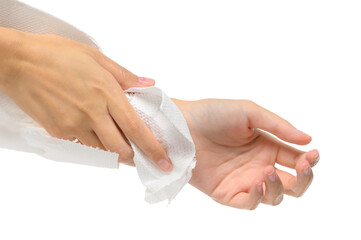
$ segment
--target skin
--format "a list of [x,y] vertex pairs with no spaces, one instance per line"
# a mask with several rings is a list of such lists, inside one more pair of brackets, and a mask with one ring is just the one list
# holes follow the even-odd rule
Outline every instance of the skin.
[[[113,151],[119,153],[119,162],[134,166],[133,153],[124,135],[131,139],[157,164],[162,159],[162,169],[167,171],[171,170],[170,160],[158,142],[136,114],[124,95],[123,90],[133,86],[154,86],[154,80],[139,78],[93,48],[77,42],[54,35],[44,35],[23,33],[15,30],[0,28],[0,90],[9,96],[30,116],[47,130],[52,136],[70,140],[77,139],[83,144]],[[302,145],[306,145],[311,141],[311,137],[297,129],[284,119],[248,100],[232,100],[208,99],[197,101],[184,101],[173,99],[185,117],[195,144],[197,163],[190,183],[219,203],[240,209],[255,209],[260,202],[271,205],[277,205],[283,200],[283,194],[299,197],[304,193],[312,182],[313,174],[311,169],[319,159],[319,154],[316,149],[306,152],[295,149],[267,133],[268,132],[287,142]],[[297,170],[297,177],[275,168],[275,163]]]
[[[303,152],[284,143],[268,133],[270,133],[287,142],[302,145],[308,144],[311,140],[310,136],[298,130],[287,121],[249,100],[234,100],[208,99],[197,101],[183,101],[174,99],[174,101],[181,110],[185,117],[195,144],[197,163],[190,181],[191,184],[221,204],[237,208],[253,210],[261,203],[272,205],[277,205],[283,200],[283,194],[299,197],[306,191],[313,179],[313,174],[311,168],[319,161],[319,152],[315,149],[308,152]],[[297,170],[297,177],[283,171],[275,168],[275,163]]]
[[39,124],[44,127],[51,136],[69,140],[77,140],[83,144],[118,153],[120,163],[132,164],[133,152],[124,134],[129,138],[164,171],[169,171],[173,168],[171,162],[161,145],[138,116],[124,95],[123,90],[132,87],[142,87],[154,85],[154,80],[136,76],[90,46],[55,35],[33,34],[0,27],[0,90],[10,97],[20,108]]

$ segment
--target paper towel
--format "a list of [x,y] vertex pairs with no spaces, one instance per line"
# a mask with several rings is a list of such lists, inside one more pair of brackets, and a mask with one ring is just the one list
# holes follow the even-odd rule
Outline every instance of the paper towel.
[[[134,160],[140,180],[146,188],[145,200],[150,203],[155,203],[167,199],[169,203],[190,179],[196,163],[195,154],[195,147],[186,122],[180,110],[163,91],[156,87],[149,87],[145,88],[132,88],[125,91],[125,95],[140,117],[150,129],[161,144],[165,149],[173,164],[173,170],[168,173],[162,171],[129,139],[134,152]],[[76,163],[109,168],[118,168],[118,154],[93,148],[70,141],[52,137],[38,124],[25,113],[7,96],[0,92],[0,147],[34,153],[51,160]],[[16,1],[8,0],[0,0],[0,26],[16,28],[23,31],[38,33],[52,33],[88,44],[99,49],[98,45],[87,35],[68,24],[50,15]]]

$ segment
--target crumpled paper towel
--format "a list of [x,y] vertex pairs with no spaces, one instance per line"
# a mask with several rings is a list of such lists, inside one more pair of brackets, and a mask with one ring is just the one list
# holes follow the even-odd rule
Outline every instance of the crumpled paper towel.
[[[166,199],[170,202],[190,179],[196,163],[194,144],[186,122],[180,110],[165,93],[155,86],[145,88],[132,88],[125,91],[126,96],[140,117],[150,129],[161,144],[165,149],[173,164],[173,170],[168,173],[162,172],[129,138],[134,154],[134,160],[139,177],[146,189],[145,200],[150,203],[160,202]],[[52,137],[38,124],[25,113],[4,93],[0,92],[0,147],[34,153],[51,160],[76,163],[109,168],[118,168],[118,154],[93,148],[70,141]],[[53,33],[89,44],[99,49],[98,45],[87,35],[68,24],[48,14],[19,2],[11,0],[0,0],[0,26],[16,28],[23,31],[39,33]]]

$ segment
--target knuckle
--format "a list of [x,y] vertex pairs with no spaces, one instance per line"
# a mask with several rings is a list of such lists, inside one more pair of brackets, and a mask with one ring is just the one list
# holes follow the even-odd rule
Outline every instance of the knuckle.
[[103,105],[102,102],[99,98],[96,102],[92,101],[84,101],[78,105],[78,109],[80,113],[76,119],[77,123],[80,125],[84,125],[87,121],[93,126],[99,127],[102,126],[103,120],[103,114],[105,111],[105,102]]
[[126,151],[125,149],[123,156],[124,155],[125,158],[129,160],[129,159],[133,159],[134,155],[134,153],[132,149],[128,147]]
[[105,56],[99,51],[99,50],[94,47],[84,43],[80,43],[79,41],[79,47],[83,49],[84,52],[93,58],[97,60]]
[[119,148],[118,148],[117,152],[119,153],[119,157],[122,162],[128,162],[128,161],[133,159],[134,155],[134,154],[133,150],[129,147],[121,147]]
[[[215,200],[217,199],[218,202],[224,202],[220,200],[223,200],[228,203],[229,202],[232,200],[227,198],[227,192],[223,189],[225,188],[219,187],[216,188],[211,191],[211,192],[210,196]],[[224,205],[227,203],[223,203]]]
[[255,106],[257,104],[255,102],[249,99],[246,99],[242,100],[245,105],[251,106]]
[[91,86],[92,90],[101,95],[107,93],[107,92],[109,88],[109,82],[106,81],[102,79],[98,78],[94,78],[92,81],[92,85]]
[[294,194],[294,195],[296,198],[300,198],[304,193],[303,191],[296,191]]
[[66,134],[62,130],[57,128],[52,128],[54,129],[50,129],[46,131],[48,132],[50,136],[61,139],[70,140],[74,139],[73,138]]
[[103,97],[110,98],[119,94],[119,91],[117,91],[119,88],[114,80],[112,82],[113,78],[110,73],[104,73],[102,76],[96,77],[92,79],[91,89],[95,92],[93,93]]
[[274,125],[273,127],[275,134],[277,134],[281,132],[282,130],[282,124],[283,126],[282,122],[277,121]]
[[77,126],[86,124],[88,122],[93,125],[99,124],[103,123],[104,113],[106,113],[106,99],[103,97],[96,96],[96,94],[92,94],[92,97],[88,98],[84,98],[81,100],[74,103],[74,108],[75,106],[77,113],[72,116],[73,120],[69,120],[69,124],[71,125],[75,125]]
[[119,71],[118,69],[119,76],[118,76],[121,80],[125,81],[132,77],[132,74],[125,69],[123,68],[119,68]]
[[78,46],[83,43],[78,42],[68,38],[62,36],[57,34],[50,33],[46,33],[44,34],[47,38],[47,40],[49,40],[53,42],[53,43],[57,43],[57,44],[61,43],[63,45],[65,44],[69,46]]
[[106,122],[107,124],[106,118],[104,118],[103,114],[101,111],[95,110],[91,110],[93,111],[90,111],[86,114],[89,116],[89,120],[92,127],[95,131],[100,131],[100,132],[104,129]]
[[57,40],[61,38],[60,36],[52,33],[47,33],[43,35],[46,36],[48,39]]
[[47,133],[48,132],[50,136],[58,138],[63,134],[60,133],[62,132],[56,129],[47,129]]
[[118,76],[119,80],[125,81],[127,78],[127,74],[125,70],[126,69],[120,69],[120,71],[118,71]]
[[96,54],[97,53],[96,49],[87,44],[86,44],[79,42],[77,43],[80,48],[82,48],[84,52],[90,55]]
[[89,45],[78,41],[75,41],[71,39],[65,38],[65,42],[66,41],[76,48],[79,51],[94,58],[95,56],[96,58],[96,49]]
[[64,120],[62,124],[62,125],[64,129],[65,130],[71,132],[76,129],[76,124],[74,120]]
[[120,70],[122,77],[123,83],[130,82],[130,83],[132,82],[136,82],[138,81],[138,77],[134,74],[123,68],[121,68],[121,72]]
[[63,130],[66,132],[72,133],[76,131],[82,124],[83,120],[83,118],[82,114],[78,114],[70,116],[66,117],[63,118],[62,121],[61,125]]

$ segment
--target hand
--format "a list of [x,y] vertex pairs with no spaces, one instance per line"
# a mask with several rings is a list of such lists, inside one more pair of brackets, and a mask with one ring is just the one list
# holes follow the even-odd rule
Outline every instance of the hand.
[[[319,158],[318,150],[303,152],[281,142],[274,137],[260,129],[267,131],[288,142],[301,145],[309,144],[311,137],[293,127],[290,123],[269,111],[248,100],[227,100],[209,99],[192,102],[174,100],[185,116],[196,147],[196,153],[197,163],[190,181],[191,184],[211,197],[219,203],[233,207],[245,209],[255,209],[260,202],[272,205],[277,205],[282,201],[284,193],[293,196],[298,197],[302,195],[311,183],[313,176],[311,168],[316,164]],[[297,170],[297,177],[274,167],[275,163]]]
[[6,94],[27,114],[46,129],[48,133],[54,137],[71,140],[77,139],[83,144],[118,153],[120,162],[132,165],[133,152],[123,133],[127,136],[164,171],[170,171],[171,163],[165,151],[147,127],[138,116],[123,93],[123,89],[154,85],[154,80],[138,77],[120,66],[94,48],[78,42],[55,35],[47,35],[26,33],[10,29],[0,28],[0,90]]

